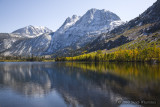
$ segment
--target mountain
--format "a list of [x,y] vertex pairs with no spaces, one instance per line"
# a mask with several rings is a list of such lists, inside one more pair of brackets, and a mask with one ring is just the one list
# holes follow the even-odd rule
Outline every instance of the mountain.
[[6,56],[18,56],[16,55],[28,56],[33,54],[36,55],[40,55],[47,50],[50,44],[51,40],[51,35],[54,33],[51,30],[45,27],[35,27],[30,25],[30,26],[25,27],[17,30],[11,33],[0,33],[0,54]]
[[4,55],[23,55],[25,56],[33,54],[36,55],[45,55],[62,56],[66,56],[79,55],[84,51],[91,52],[104,49],[108,52],[112,52],[120,48],[131,48],[129,49],[140,47],[144,47],[149,45],[147,44],[154,44],[158,45],[160,40],[160,0],[158,0],[144,12],[137,17],[130,21],[126,23],[122,22],[120,18],[115,14],[109,11],[105,10],[91,9],[86,12],[82,17],[74,15],[72,17],[68,17],[60,28],[55,32],[51,34],[51,31],[41,30],[32,30],[37,27],[24,27],[25,30],[17,30],[10,34],[2,34],[0,48],[4,51],[0,51]]
[[45,33],[50,33],[53,31],[51,30],[46,27],[40,26],[38,27],[30,25],[28,26],[27,26],[23,28],[21,28],[17,30],[12,32],[12,34],[15,34],[20,36],[29,37],[35,37]]
[[90,9],[81,17],[76,15],[71,16],[73,17],[68,17],[63,24],[56,32],[52,33],[53,32],[49,29],[45,27],[40,27],[30,26],[32,25],[16,30],[9,34],[4,34],[9,36],[6,38],[1,39],[0,43],[1,42],[0,46],[1,52],[0,50],[1,55],[9,56],[12,55],[12,56],[19,55],[26,56],[34,54],[39,56],[43,55],[47,55],[54,54],[60,52],[64,53],[69,51],[71,50],[75,50],[80,48],[95,40],[101,33],[105,33],[110,31],[116,27],[122,24],[124,24],[117,15],[111,12],[106,10]]
[[71,56],[71,54],[78,55],[82,52],[87,50],[88,52],[92,52],[97,50],[101,50],[105,49],[106,50],[110,50],[107,52],[118,50],[116,49],[123,48],[127,48],[131,49],[134,48],[143,47],[141,48],[155,44],[158,46],[160,46],[160,42],[159,44],[160,38],[160,0],[157,0],[155,3],[144,12],[137,17],[127,23],[121,25],[110,31],[109,32],[100,34],[101,35],[97,38],[92,42],[91,42],[82,48],[75,51],[73,52],[72,50],[69,54],[68,52],[68,56]]
[[50,46],[46,54],[52,54],[58,52],[56,51],[66,52],[69,50],[73,50],[78,49],[84,46],[95,39],[99,36],[99,34],[108,32],[115,28],[116,27],[124,23],[121,20],[117,15],[111,12],[106,10],[90,9],[81,17],[75,15],[70,18],[67,18],[63,25],[56,31],[52,37],[52,41]]

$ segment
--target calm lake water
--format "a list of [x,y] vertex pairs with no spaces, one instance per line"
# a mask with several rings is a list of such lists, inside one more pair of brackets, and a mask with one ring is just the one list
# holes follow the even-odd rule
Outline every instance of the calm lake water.
[[142,107],[140,106],[149,107],[160,107],[160,66],[157,64],[154,65],[137,63],[86,63],[58,62],[60,63],[52,62],[54,63],[48,62],[0,62],[0,107],[69,107],[131,107]]

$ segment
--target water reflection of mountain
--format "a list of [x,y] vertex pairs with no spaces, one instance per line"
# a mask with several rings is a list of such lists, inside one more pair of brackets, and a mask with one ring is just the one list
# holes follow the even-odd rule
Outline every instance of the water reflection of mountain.
[[29,95],[33,96],[33,95],[37,96],[42,95],[46,93],[50,92],[51,88],[51,82],[46,72],[44,72],[43,67],[45,65],[40,64],[22,63],[3,63],[5,64],[0,64],[0,84],[2,84],[2,85],[10,88],[10,87],[14,89],[16,91],[24,95]]
[[[141,65],[122,65],[112,64],[108,65],[100,64],[96,65],[96,64],[60,63],[8,63],[4,64],[0,64],[0,83],[4,86],[12,88],[16,91],[24,95],[35,96],[35,95],[42,96],[48,94],[53,90],[55,90],[62,96],[66,103],[66,104],[74,106],[80,105],[88,107],[90,106],[101,107],[105,106],[114,107],[119,105],[116,103],[117,99],[122,98],[134,100],[139,99],[145,99],[150,100],[155,98],[159,100],[160,91],[160,72],[158,66],[157,66]],[[151,69],[152,71],[148,70]],[[144,70],[147,69],[147,71]]]

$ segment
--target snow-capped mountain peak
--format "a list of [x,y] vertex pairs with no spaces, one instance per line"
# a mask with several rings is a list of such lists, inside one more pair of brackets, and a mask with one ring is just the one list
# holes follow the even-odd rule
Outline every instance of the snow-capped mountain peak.
[[77,20],[77,26],[79,26],[88,27],[89,25],[94,26],[104,26],[108,24],[113,21],[121,20],[117,15],[111,12],[104,9],[102,10],[97,9],[93,8],[93,9],[88,10],[78,22]]
[[64,24],[68,23],[75,22],[78,20],[79,20],[80,16],[74,15],[72,17],[68,17],[65,22]]
[[63,24],[57,31],[59,33],[63,33],[73,25],[80,19],[80,16],[74,15],[72,17],[68,17]]
[[15,34],[26,37],[36,37],[42,34],[46,33],[50,33],[53,31],[47,28],[48,27],[38,26],[34,26],[30,25],[28,26],[27,26],[23,28],[21,28],[17,30],[12,32],[12,34]]
[[109,11],[102,9],[104,10],[94,9],[90,9],[81,17],[74,15],[70,18],[67,18],[62,26],[55,32],[50,46],[48,49],[48,53],[52,53],[65,48],[67,47],[71,47],[72,49],[76,49],[80,48],[93,40],[98,37],[99,34],[108,32],[123,23],[117,15]]

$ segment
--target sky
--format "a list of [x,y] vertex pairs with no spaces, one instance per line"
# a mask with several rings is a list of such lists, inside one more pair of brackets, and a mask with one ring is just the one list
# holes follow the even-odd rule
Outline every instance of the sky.
[[109,10],[110,11],[116,14],[120,17],[122,21],[128,21],[136,17],[143,12],[155,2],[157,1],[155,0],[0,0],[0,33],[10,33],[18,29],[29,25],[38,26],[45,26],[49,28],[54,31],[56,31],[63,23],[67,17],[70,17],[75,14],[76,15],[81,16],[85,14],[88,10],[92,8]]

